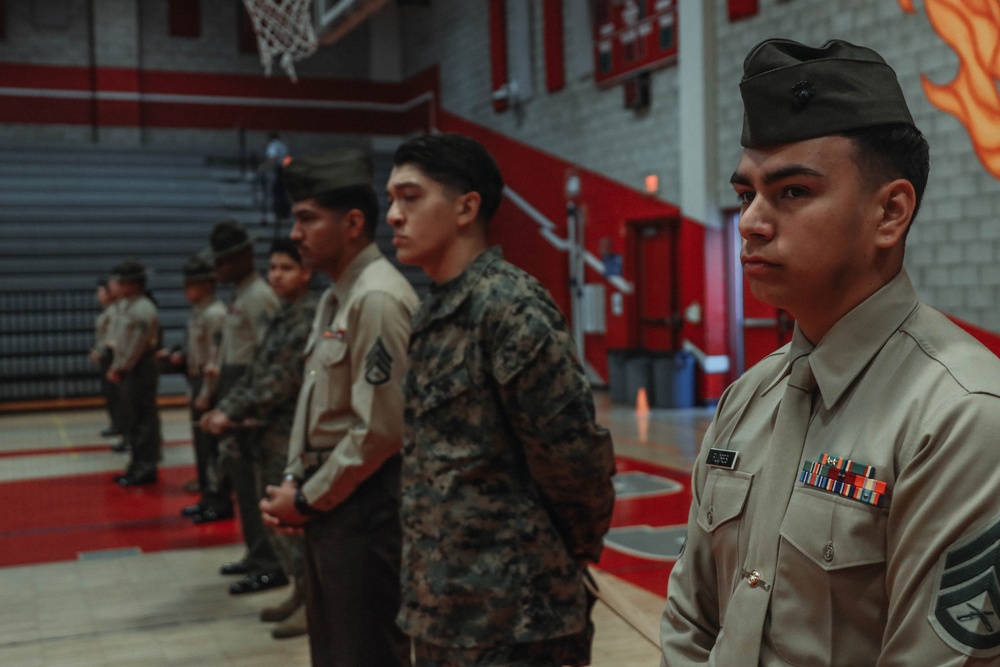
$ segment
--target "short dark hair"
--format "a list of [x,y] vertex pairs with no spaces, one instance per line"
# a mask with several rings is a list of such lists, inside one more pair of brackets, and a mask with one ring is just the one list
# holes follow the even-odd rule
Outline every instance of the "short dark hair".
[[452,133],[417,136],[408,140],[398,147],[393,158],[394,166],[413,164],[429,177],[446,187],[460,193],[477,192],[480,196],[479,219],[487,226],[500,205],[504,184],[500,170],[494,158],[481,144],[466,136]]
[[297,245],[288,237],[278,237],[273,240],[269,252],[269,256],[278,253],[285,254],[292,258],[297,263],[301,265],[302,261]]
[[315,202],[321,207],[341,213],[345,213],[353,209],[361,211],[364,217],[364,232],[369,240],[373,240],[379,217],[379,205],[377,197],[372,187],[368,185],[353,185],[324,192],[314,197]]
[[866,181],[880,185],[897,178],[908,180],[913,185],[916,196],[916,203],[912,218],[916,218],[926,186],[930,169],[929,146],[925,137],[915,126],[907,124],[896,124],[869,127],[843,133],[855,142],[856,150],[856,159],[862,178]]

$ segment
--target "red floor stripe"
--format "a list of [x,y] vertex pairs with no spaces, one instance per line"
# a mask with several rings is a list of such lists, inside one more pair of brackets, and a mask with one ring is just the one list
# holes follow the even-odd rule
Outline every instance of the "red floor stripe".
[[0,506],[7,509],[0,518],[0,567],[77,559],[79,552],[136,547],[145,552],[213,546],[238,542],[241,538],[238,523],[232,520],[198,526],[178,515],[182,507],[195,501],[196,497],[183,491],[183,483],[195,475],[192,466],[160,468],[160,482],[154,485],[125,489],[118,487],[107,473],[81,475],[0,483]]
[[[33,456],[40,456],[74,454],[99,453],[110,451],[112,446],[107,444],[99,445],[82,445],[67,447],[55,447],[17,450],[0,452],[0,459],[9,458],[17,458]],[[191,440],[189,439],[164,441],[162,446],[170,446],[191,445]]]

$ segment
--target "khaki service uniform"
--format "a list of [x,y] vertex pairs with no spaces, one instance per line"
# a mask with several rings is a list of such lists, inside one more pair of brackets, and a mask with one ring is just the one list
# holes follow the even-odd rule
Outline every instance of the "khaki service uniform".
[[[226,308],[222,301],[211,295],[193,306],[188,320],[186,341],[184,351],[186,372],[191,396],[190,408],[192,421],[196,425],[205,411],[194,408],[194,402],[200,395],[210,399],[214,394],[215,378],[207,378],[204,374],[205,367],[218,359],[223,327],[227,312]],[[209,488],[209,467],[218,457],[218,438],[195,427],[193,434],[198,479],[202,493]]]
[[140,295],[120,300],[113,330],[113,355],[110,368],[123,374],[120,386],[124,429],[122,438],[131,444],[131,460],[125,474],[130,477],[140,478],[156,473],[162,443],[160,418],[156,401],[158,390],[159,373],[154,360],[154,353],[158,349],[160,328],[156,306],[146,295]]
[[[692,473],[693,495],[686,546],[670,577],[661,632],[665,666],[680,667],[699,665],[787,665],[851,667],[984,666],[1000,663],[1000,598],[996,586],[1000,548],[1000,476],[996,469],[1000,413],[1000,360],[935,310],[918,302],[905,270],[835,324],[814,349],[797,328],[792,343],[756,365],[724,392]],[[765,461],[776,413],[787,383],[789,360],[811,349],[808,359],[817,383],[811,417],[791,498],[775,498]],[[762,536],[775,544],[776,564],[747,562],[748,544],[757,537],[749,520],[758,506],[784,514],[777,534]],[[858,496],[859,477],[848,478],[853,489],[818,478],[837,478],[837,471],[817,467],[825,454],[829,463],[852,469],[876,491]],[[769,605],[763,627],[747,628],[741,622],[757,605]],[[774,581],[753,582],[750,572],[775,567]],[[747,652],[762,637],[759,655]]]
[[305,374],[292,429],[286,473],[301,479],[300,492],[316,512],[305,525],[306,603],[313,665],[336,665],[344,667],[409,665],[409,642],[393,622],[399,606],[399,562],[400,556],[399,483],[403,412],[402,388],[411,315],[419,300],[406,279],[370,243],[355,257],[338,281],[323,294],[305,351]]

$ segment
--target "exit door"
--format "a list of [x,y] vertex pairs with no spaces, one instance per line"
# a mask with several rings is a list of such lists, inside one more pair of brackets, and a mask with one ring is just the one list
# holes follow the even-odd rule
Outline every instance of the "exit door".
[[679,218],[658,218],[645,220],[630,220],[627,227],[627,248],[634,272],[635,298],[631,325],[629,329],[630,346],[656,350],[679,350],[682,321],[679,311]]

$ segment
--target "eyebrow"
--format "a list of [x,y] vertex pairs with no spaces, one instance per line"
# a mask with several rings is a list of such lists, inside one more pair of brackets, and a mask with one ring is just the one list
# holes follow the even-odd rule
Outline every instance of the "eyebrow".
[[386,187],[387,191],[409,187],[424,188],[419,182],[411,180],[407,181],[402,181],[394,183],[389,182]]
[[[766,186],[796,176],[807,176],[825,178],[824,174],[804,165],[796,164],[792,164],[764,174],[763,181]],[[752,185],[749,177],[744,173],[737,170],[732,175],[729,182],[734,185],[741,185],[749,187]]]

